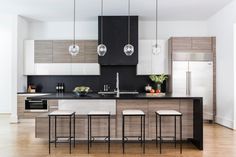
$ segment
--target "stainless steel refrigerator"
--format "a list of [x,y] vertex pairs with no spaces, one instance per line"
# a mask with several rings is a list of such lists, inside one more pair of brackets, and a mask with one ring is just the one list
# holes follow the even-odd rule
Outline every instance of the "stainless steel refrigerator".
[[172,63],[173,89],[173,93],[176,94],[184,94],[203,97],[203,105],[204,119],[207,120],[213,120],[213,63],[209,57],[205,57],[204,59],[185,59],[182,61],[178,59],[178,61],[174,60]]

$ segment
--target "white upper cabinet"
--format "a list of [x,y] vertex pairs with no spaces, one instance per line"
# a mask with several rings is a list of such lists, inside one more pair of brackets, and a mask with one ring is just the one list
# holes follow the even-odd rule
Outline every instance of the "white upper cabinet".
[[168,74],[168,42],[165,40],[158,40],[158,44],[159,44],[161,48],[161,52],[158,54],[154,55],[152,52],[152,47],[155,43],[155,40],[139,40],[139,62],[137,66],[137,75],[152,75],[164,74]]
[[[67,48],[63,47],[61,47],[65,45],[64,43],[68,43],[68,41],[59,41],[63,43],[64,44],[59,44],[59,47],[60,46],[56,55],[54,55],[53,48],[52,44],[53,46],[54,41],[44,40],[26,40],[24,43],[24,75],[100,75],[100,65],[97,63],[91,63],[96,61],[95,57],[96,53],[95,49],[94,52],[90,52],[92,51],[90,47],[88,47],[88,53],[90,54],[86,55],[94,60],[90,61],[84,60],[86,52],[82,49],[80,54],[76,56],[73,58],[66,53],[67,49]],[[86,43],[91,43],[91,41],[82,41]],[[82,62],[80,61],[85,62],[87,63],[78,63],[75,61]],[[95,44],[91,45],[94,47]],[[64,59],[66,58],[67,60]]]
[[89,63],[91,64],[83,63],[73,63],[71,64],[72,68],[71,66],[72,71],[72,75],[100,75],[100,65],[97,63]]
[[35,57],[34,48],[34,40],[26,40],[24,43],[24,75],[33,75],[35,74],[35,70],[34,55]]
[[69,63],[52,63],[54,64],[50,63],[36,63],[35,66],[35,75],[71,75],[71,64]]

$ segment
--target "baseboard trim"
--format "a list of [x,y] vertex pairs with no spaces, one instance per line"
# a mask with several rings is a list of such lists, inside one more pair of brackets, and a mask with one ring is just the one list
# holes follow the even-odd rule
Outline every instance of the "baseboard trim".
[[0,115],[3,115],[6,116],[4,115],[9,116],[12,114],[10,113],[0,113]]
[[228,119],[218,116],[216,116],[216,123],[218,124],[226,127],[232,129],[234,128],[234,125],[232,124],[234,124],[232,120]]
[[18,120],[18,116],[16,115],[11,115],[10,119],[10,123],[13,124],[15,124],[19,122]]

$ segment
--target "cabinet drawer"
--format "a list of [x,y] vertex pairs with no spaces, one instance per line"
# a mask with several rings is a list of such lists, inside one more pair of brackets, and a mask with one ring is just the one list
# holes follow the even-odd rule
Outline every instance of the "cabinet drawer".
[[172,49],[176,51],[186,50],[190,50],[192,49],[192,45],[190,44],[192,44],[191,39],[191,37],[185,37],[177,38],[179,37],[175,38],[176,37],[172,38]]
[[53,63],[71,63],[71,59],[72,59],[71,55],[69,53],[69,47],[72,43],[72,41],[66,40],[57,40],[53,41]]
[[195,50],[207,50],[211,51],[212,49],[212,38],[208,37],[193,37],[192,40],[192,49]]
[[34,42],[35,46],[34,44],[35,59],[34,57],[35,63],[52,63],[53,55],[52,51],[53,49],[53,45],[51,40],[37,40]]

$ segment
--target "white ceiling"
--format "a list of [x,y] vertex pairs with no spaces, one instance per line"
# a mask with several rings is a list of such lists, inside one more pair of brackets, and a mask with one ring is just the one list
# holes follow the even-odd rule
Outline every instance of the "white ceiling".
[[[73,0],[0,0],[0,13],[14,13],[27,17],[31,19],[42,21],[68,21],[72,20],[73,10]],[[222,8],[228,3],[233,0],[159,0],[159,20],[205,20],[214,14]],[[77,19],[86,21],[89,20],[96,20],[98,15],[100,14],[100,0],[77,0]],[[141,20],[155,20],[155,0],[131,0],[131,15],[139,15]],[[127,15],[127,0],[104,0],[104,15]]]

